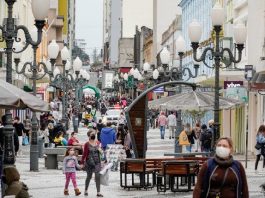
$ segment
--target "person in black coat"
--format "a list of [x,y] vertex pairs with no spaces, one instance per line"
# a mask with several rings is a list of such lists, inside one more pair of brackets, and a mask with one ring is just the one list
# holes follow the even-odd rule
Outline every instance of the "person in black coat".
[[[3,128],[4,127],[0,128],[0,155],[4,154],[3,153],[4,141],[4,133]],[[16,155],[19,149],[19,141],[18,136],[15,130],[14,131],[13,137],[14,139],[14,147],[15,153]],[[4,114],[2,117],[2,125],[4,126],[8,125],[7,124],[6,116]]]

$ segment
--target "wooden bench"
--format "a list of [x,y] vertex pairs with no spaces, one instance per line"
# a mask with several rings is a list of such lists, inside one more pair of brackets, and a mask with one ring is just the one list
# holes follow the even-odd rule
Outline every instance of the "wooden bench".
[[[139,189],[141,188],[145,188],[145,176],[143,179],[142,175],[145,175],[146,166],[145,159],[125,159],[127,160],[122,160],[120,163],[120,186],[126,189],[130,190],[130,188],[135,188]],[[134,180],[135,174],[137,174],[140,176],[140,180],[139,183],[135,183],[135,178]],[[128,175],[131,175],[131,184],[128,184]],[[124,178],[124,182],[123,184],[123,180]]]
[[[192,176],[197,174],[198,170],[198,162],[194,160],[182,160],[178,159],[178,160],[163,161],[163,169],[157,173],[157,191],[160,192],[165,192],[169,189],[173,192],[186,192],[191,191]],[[188,185],[186,189],[181,189],[179,183],[179,179],[180,179],[184,178],[182,177],[187,178],[187,183]],[[167,185],[166,179],[168,175],[169,179],[169,184]],[[174,187],[175,185],[176,183],[176,187]]]

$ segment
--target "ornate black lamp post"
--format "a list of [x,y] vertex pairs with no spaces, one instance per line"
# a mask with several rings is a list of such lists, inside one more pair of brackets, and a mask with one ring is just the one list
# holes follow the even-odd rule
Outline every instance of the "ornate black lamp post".
[[[45,24],[45,18],[47,17],[50,6],[49,1],[36,0],[32,1],[32,8],[33,14],[35,18],[35,25],[38,31],[37,41],[33,41],[28,29],[22,25],[15,25],[15,18],[12,17],[13,11],[13,6],[16,0],[5,0],[8,6],[8,18],[5,19],[6,23],[2,26],[0,26],[0,29],[2,33],[2,37],[1,42],[6,41],[6,46],[5,53],[7,54],[6,79],[7,82],[12,83],[12,53],[16,50],[16,53],[24,51],[29,45],[32,45],[33,50],[37,49],[39,44],[41,43],[42,35],[42,30]],[[14,130],[12,126],[12,119],[10,111],[6,111],[7,124],[4,130],[4,164],[11,165],[15,163],[14,156],[14,143],[13,136]],[[30,171],[38,171],[38,159],[37,136],[37,132],[38,128],[37,124],[36,115],[33,111],[32,124],[32,137],[30,151]],[[21,39],[17,37],[19,29],[24,32],[26,45],[19,49],[15,49],[13,45],[14,41],[19,42]],[[32,67],[33,74],[32,78],[36,79],[37,73],[37,68]],[[36,94],[36,81],[33,80],[33,93]],[[36,66],[36,61],[31,64]]]
[[[170,52],[166,49],[168,48],[164,47],[160,54],[160,57],[162,65],[162,70],[161,68],[159,72],[156,68],[153,72],[153,78],[157,81],[160,75],[160,80],[158,81],[165,82],[170,80],[173,81],[183,81],[183,76],[186,76],[188,81],[191,78],[195,78],[197,77],[199,65],[195,64],[194,63],[195,74],[193,75],[191,70],[187,67],[183,68],[183,63],[182,63],[185,50],[185,42],[182,36],[179,36],[179,37],[176,42],[176,48],[178,52],[180,62],[179,67],[175,67],[169,68],[170,56]],[[183,130],[182,127],[181,110],[178,110],[177,113],[178,117],[177,118],[177,125],[175,137],[178,137],[182,130]],[[175,139],[175,152],[181,152],[181,148],[178,143],[178,139]],[[181,87],[180,85],[179,93],[181,93]]]
[[[219,106],[219,74],[220,68],[225,68],[229,67],[233,63],[240,63],[242,55],[242,51],[244,47],[244,43],[246,39],[247,34],[246,33],[246,27],[241,23],[237,24],[234,28],[234,38],[236,42],[236,47],[238,51],[238,56],[234,58],[232,51],[228,48],[220,48],[220,34],[222,30],[222,26],[224,19],[224,10],[218,2],[213,8],[211,13],[212,23],[214,27],[215,37],[215,42],[214,40],[215,46],[213,47],[208,47],[204,49],[201,56],[197,58],[197,50],[199,47],[199,42],[202,33],[202,29],[200,25],[197,21],[193,21],[189,26],[189,36],[191,41],[191,45],[193,49],[193,56],[194,60],[200,62],[202,61],[207,67],[215,69],[215,92],[214,113],[215,131],[214,138],[215,142],[220,136],[219,111],[220,111]],[[212,61],[214,58],[214,64],[215,65],[211,66],[207,64],[207,57],[209,53]],[[228,55],[228,61],[225,55],[226,52]],[[225,64],[221,64],[222,61]]]
[[63,70],[61,74],[60,71],[57,67],[54,68],[53,75],[54,79],[52,80],[50,84],[54,87],[59,88],[63,91],[62,104],[62,122],[63,124],[66,128],[67,129],[68,122],[67,115],[67,98],[68,92],[67,90],[72,87],[68,77],[69,75],[70,66],[71,66],[69,61],[70,57],[69,51],[67,47],[65,46],[61,51],[61,56],[63,67],[62,66]]
[[89,82],[90,76],[85,70],[81,70],[82,66],[82,62],[78,56],[74,61],[73,63],[73,67],[75,74],[75,80],[71,74],[70,76],[70,80],[75,90],[75,94],[74,109],[73,124],[75,133],[76,132],[78,132],[79,118],[79,100],[80,102],[79,94],[79,90]]

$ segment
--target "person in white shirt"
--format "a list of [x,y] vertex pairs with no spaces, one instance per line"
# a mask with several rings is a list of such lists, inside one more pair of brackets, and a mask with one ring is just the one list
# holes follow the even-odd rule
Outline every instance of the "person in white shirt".
[[175,117],[174,112],[170,112],[172,113],[168,116],[168,123],[170,134],[169,139],[171,139],[171,136],[174,140],[175,138],[176,123],[176,115]]

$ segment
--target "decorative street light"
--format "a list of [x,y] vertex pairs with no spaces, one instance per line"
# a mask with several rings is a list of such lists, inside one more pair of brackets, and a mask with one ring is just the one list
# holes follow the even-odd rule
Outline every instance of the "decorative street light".
[[[79,114],[79,96],[78,98],[79,93],[79,89],[86,85],[90,78],[89,74],[84,70],[80,70],[82,69],[82,62],[79,57],[76,57],[76,58],[73,63],[73,68],[76,76],[75,79],[74,79],[72,75],[70,75],[71,83],[75,90],[75,99],[74,112],[73,121],[74,131],[77,132],[78,132]],[[80,73],[80,77],[79,75]]]
[[[15,18],[13,18],[13,6],[16,0],[5,0],[8,6],[8,18],[5,19],[6,23],[2,26],[0,26],[0,29],[2,33],[2,37],[0,41],[1,42],[5,41],[6,45],[5,52],[7,56],[6,77],[6,81],[12,84],[12,52],[19,53],[25,50],[31,44],[35,52],[41,42],[42,36],[42,30],[45,24],[45,18],[47,17],[50,6],[49,1],[37,0],[32,1],[32,11],[35,18],[35,25],[37,29],[37,39],[32,39],[33,35],[30,34],[28,29],[23,25],[15,25]],[[12,116],[9,110],[6,111],[7,124],[4,128],[4,161],[3,159],[5,165],[10,165],[14,164],[15,160],[13,140],[13,136],[14,130],[12,126]],[[32,125],[32,136],[30,150],[30,171],[38,171],[38,157],[37,136],[38,126],[37,121],[36,114],[33,110]],[[36,90],[37,66],[35,58],[33,63],[29,64],[32,66],[30,70],[31,70],[33,74],[31,78],[33,81],[33,94],[36,95]],[[25,36],[25,47],[21,44],[17,44],[17,50],[13,45],[14,41],[19,42],[22,40],[18,36],[18,31],[21,29]]]
[[[234,28],[234,38],[236,43],[236,47],[238,51],[237,59],[233,55],[232,51],[228,48],[220,48],[220,33],[222,29],[222,25],[224,20],[224,10],[219,3],[216,3],[212,10],[211,14],[212,22],[216,36],[215,39],[215,48],[208,47],[204,49],[201,56],[197,58],[197,50],[199,47],[199,41],[201,37],[202,31],[202,27],[198,22],[194,20],[189,26],[189,36],[191,41],[191,45],[193,49],[193,59],[198,62],[203,62],[207,67],[211,68],[215,68],[215,93],[214,112],[215,132],[214,136],[214,140],[216,140],[220,137],[219,116],[219,72],[220,68],[225,68],[229,67],[233,63],[240,63],[242,55],[242,51],[244,47],[244,43],[247,35],[246,31],[246,27],[242,23],[238,23]],[[212,67],[207,64],[206,59],[206,55],[210,54],[210,60],[214,59],[214,64]],[[226,52],[228,55],[228,60],[224,55]],[[225,64],[221,64],[222,61]]]
[[62,104],[62,122],[66,128],[67,130],[67,123],[68,125],[66,112],[67,110],[67,96],[68,90],[71,86],[71,84],[68,78],[69,74],[70,64],[68,60],[69,58],[70,60],[70,56],[68,48],[65,45],[61,52],[61,56],[63,67],[63,71],[61,75],[59,68],[55,68],[53,74],[54,79],[52,80],[50,84],[54,87],[59,88],[63,91]]

